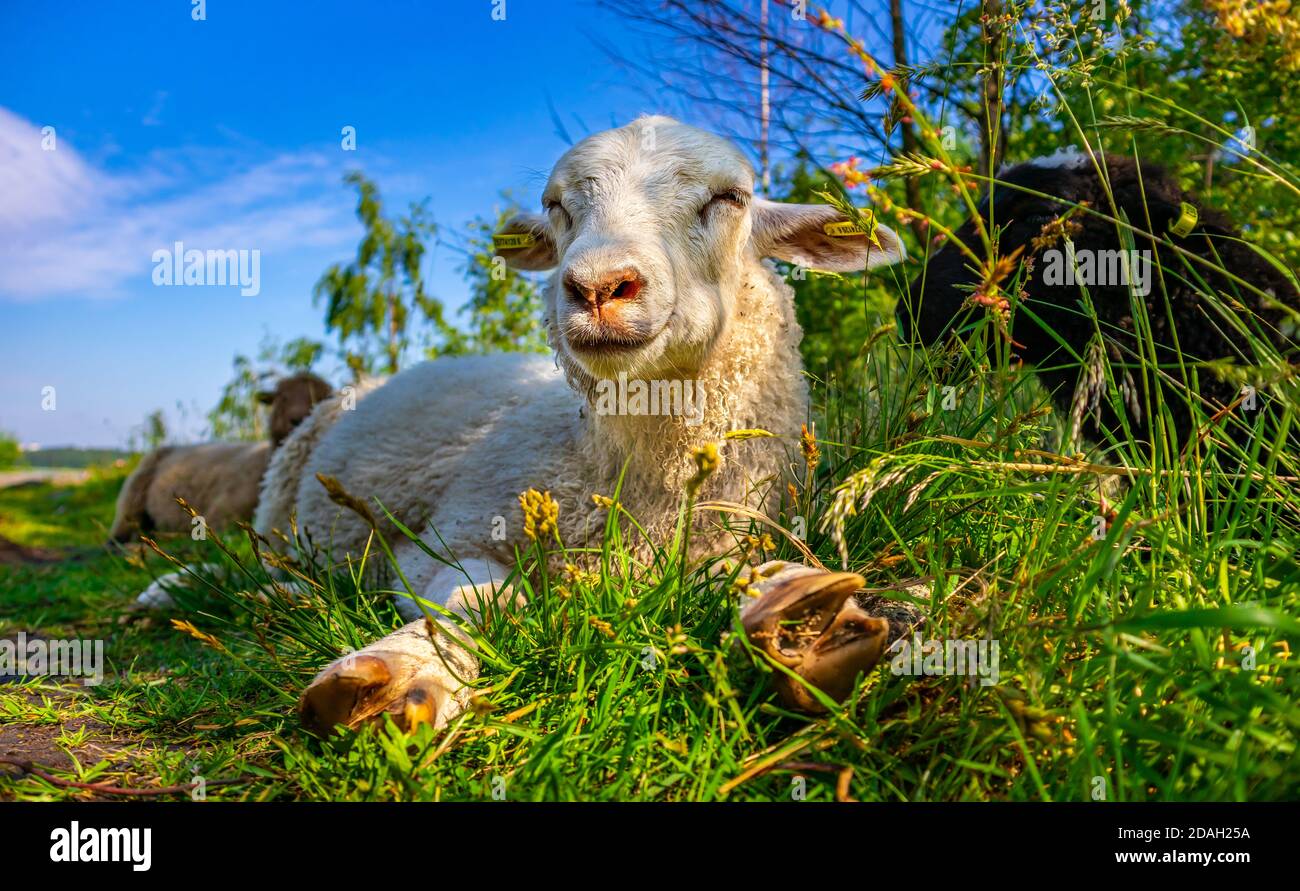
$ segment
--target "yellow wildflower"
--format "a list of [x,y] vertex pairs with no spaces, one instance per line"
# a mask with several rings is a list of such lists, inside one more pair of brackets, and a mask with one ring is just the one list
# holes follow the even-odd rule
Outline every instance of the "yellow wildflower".
[[555,535],[558,529],[558,505],[550,495],[549,491],[541,493],[531,488],[519,496],[520,505],[524,515],[525,533],[529,538],[534,540],[551,535]]
[[712,475],[717,470],[721,463],[721,457],[716,443],[707,443],[692,450],[691,456],[697,468],[696,472],[687,484],[688,493],[693,495],[708,477]]
[[665,629],[669,652],[675,655],[682,655],[690,651],[687,643],[687,637],[680,623]]
[[582,568],[572,563],[566,563],[563,570],[564,577],[568,581],[579,584],[592,585],[599,581],[599,574]]
[[1238,43],[1233,48],[1237,53],[1259,55],[1262,47],[1278,51],[1277,60],[1283,69],[1293,71],[1300,69],[1300,17],[1292,8],[1291,0],[1206,0],[1206,5],[1217,17],[1221,28],[1232,38],[1245,44]]

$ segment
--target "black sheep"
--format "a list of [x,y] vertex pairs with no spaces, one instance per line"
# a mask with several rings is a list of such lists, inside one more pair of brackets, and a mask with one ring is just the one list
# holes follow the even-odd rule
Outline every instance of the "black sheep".
[[[934,254],[897,309],[903,339],[933,345],[960,331],[988,309],[978,304],[1009,298],[1013,354],[1034,366],[1061,411],[1069,411],[1098,326],[1102,332],[1134,436],[1145,441],[1151,435],[1140,371],[1141,361],[1128,280],[1141,281],[1143,267],[1111,262],[1122,249],[1121,227],[1088,211],[1077,211],[1068,218],[1076,257],[1110,273],[1087,287],[1098,321],[1096,327],[1084,309],[1082,288],[1069,278],[1063,238],[1045,245],[1070,205],[1031,194],[1049,195],[1109,217],[1128,220],[1133,227],[1133,249],[1148,257],[1149,290],[1144,298],[1164,394],[1181,445],[1193,434],[1186,379],[1195,372],[1207,416],[1238,400],[1243,386],[1194,365],[1197,361],[1224,360],[1240,365],[1259,365],[1246,337],[1232,330],[1206,297],[1207,285],[1263,341],[1271,342],[1286,361],[1294,358],[1296,346],[1284,332],[1292,327],[1280,302],[1297,308],[1300,296],[1284,275],[1240,239],[1240,234],[1223,215],[1200,208],[1195,225],[1185,205],[1199,205],[1159,169],[1109,154],[1103,160],[1111,197],[1089,156],[1065,154],[1020,164],[999,175],[991,217],[999,229],[999,256],[1008,257],[1021,248],[1019,260],[1033,259],[1019,295],[979,295],[984,276],[961,250],[951,244]],[[1119,419],[1094,375],[1084,399],[1097,405],[1080,432],[1096,438],[1106,429],[1122,437]],[[954,233],[981,260],[986,256],[973,218]],[[1266,298],[1217,271],[1222,268],[1271,296]],[[1170,243],[1210,261],[1206,265],[1183,257]],[[978,207],[982,219],[990,225],[988,197]]]

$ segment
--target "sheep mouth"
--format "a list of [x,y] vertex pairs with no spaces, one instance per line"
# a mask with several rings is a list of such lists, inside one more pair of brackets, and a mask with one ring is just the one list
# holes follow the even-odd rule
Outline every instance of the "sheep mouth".
[[564,327],[562,336],[567,352],[589,369],[600,369],[605,374],[638,362],[655,343],[660,340],[667,326],[666,322],[655,330],[647,331],[642,326],[611,325],[593,326],[581,325]]
[[654,338],[648,337],[636,337],[589,335],[576,336],[570,335],[568,339],[570,347],[578,352],[604,355],[608,355],[631,352],[647,345]]
[[574,352],[590,356],[613,356],[632,353],[650,344],[658,337],[662,330],[649,332],[627,325],[609,325],[593,326],[582,325],[567,327],[563,334],[568,345]]

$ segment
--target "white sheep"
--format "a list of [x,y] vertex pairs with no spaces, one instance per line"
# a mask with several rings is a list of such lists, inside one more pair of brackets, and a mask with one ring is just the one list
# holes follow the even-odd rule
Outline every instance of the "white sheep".
[[270,406],[270,441],[248,442],[222,442],[160,447],[145,455],[123,484],[118,497],[109,540],[126,543],[142,533],[191,531],[193,519],[175,500],[182,497],[201,516],[204,525],[216,529],[240,520],[251,520],[257,503],[259,488],[274,449],[290,434],[295,426],[311,412],[313,405],[331,394],[330,386],[317,376],[304,372],[282,379],[272,391],[259,394],[259,401]]
[[[898,262],[904,253],[896,234],[879,225],[873,245],[864,234],[825,229],[848,221],[832,207],[777,204],[754,196],[753,168],[733,143],[665,117],[643,117],[627,126],[592,135],[569,150],[556,165],[542,196],[545,215],[521,214],[505,225],[499,254],[522,270],[555,269],[545,287],[546,323],[555,359],[522,355],[438,359],[409,369],[360,395],[352,412],[322,405],[273,458],[254,523],[260,532],[288,529],[292,516],[317,548],[336,558],[361,555],[371,529],[355,513],[334,503],[316,475],[333,477],[353,496],[384,507],[422,535],[431,548],[460,560],[459,570],[433,560],[377,516],[406,580],[422,599],[471,618],[480,596],[497,596],[518,548],[528,547],[518,494],[532,487],[548,490],[559,505],[559,535],[569,547],[599,546],[607,516],[591,495],[612,495],[623,472],[620,502],[650,536],[629,543],[640,556],[667,542],[676,522],[685,484],[697,472],[691,450],[720,440],[732,429],[762,428],[777,436],[727,441],[721,466],[704,483],[698,497],[738,502],[775,514],[809,408],[791,289],[762,258],[772,257],[818,269],[852,271]],[[426,720],[440,726],[464,708],[477,663],[459,627],[420,620],[325,668],[302,695],[301,714],[308,727],[322,732],[391,712],[401,725]],[[608,398],[615,387],[692,387],[694,405],[664,414],[664,406]],[[694,554],[720,553],[729,543],[716,526],[693,534]],[[398,608],[409,619],[421,616],[419,605],[407,599]]]

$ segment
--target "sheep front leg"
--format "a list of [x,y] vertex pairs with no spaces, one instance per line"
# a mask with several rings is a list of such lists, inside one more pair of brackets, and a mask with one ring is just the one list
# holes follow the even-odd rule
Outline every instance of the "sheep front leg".
[[[407,731],[424,722],[440,729],[468,707],[470,690],[467,684],[477,677],[479,668],[472,641],[457,624],[435,615],[428,619],[409,597],[396,604],[403,617],[422,616],[396,631],[358,651],[342,657],[321,671],[305,690],[299,704],[300,717],[309,731],[325,737],[339,725],[352,729],[390,714],[398,726]],[[464,571],[442,566],[424,588],[422,598],[470,620],[476,618],[481,604],[491,600],[498,602],[507,593],[503,581],[509,574],[496,564],[480,560],[462,563]]]
[[173,595],[173,591],[194,589],[196,574],[221,578],[224,574],[224,568],[217,564],[206,563],[189,566],[184,570],[164,574],[155,579],[135,600],[133,608],[139,610],[151,610],[162,611],[174,609],[176,605]]

